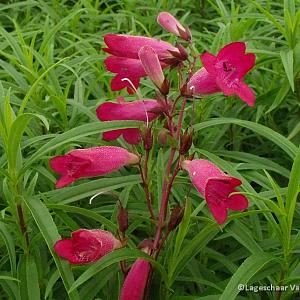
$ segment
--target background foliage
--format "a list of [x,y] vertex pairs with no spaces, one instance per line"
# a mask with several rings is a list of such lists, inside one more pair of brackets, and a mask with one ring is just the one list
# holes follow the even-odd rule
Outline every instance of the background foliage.
[[[130,217],[129,246],[137,245],[144,237],[153,235],[154,225],[150,223],[137,169],[123,169],[105,178],[82,180],[74,185],[60,190],[54,190],[55,178],[48,165],[49,158],[75,148],[107,144],[100,139],[100,133],[108,129],[132,127],[136,122],[116,122],[100,123],[95,116],[95,107],[108,99],[115,99],[117,94],[110,91],[109,83],[112,76],[106,72],[102,63],[106,55],[102,51],[104,33],[124,33],[159,37],[175,43],[156,23],[156,16],[161,11],[169,11],[191,28],[198,53],[208,50],[215,53],[226,43],[237,40],[247,41],[248,51],[257,54],[257,66],[246,78],[257,94],[257,103],[253,109],[233,97],[213,96],[196,102],[195,133],[193,148],[197,156],[208,158],[232,175],[243,178],[243,188],[252,205],[246,212],[232,214],[226,227],[220,228],[212,219],[203,200],[191,186],[185,174],[178,175],[172,194],[173,202],[186,203],[185,216],[178,230],[172,233],[158,262],[153,264],[156,270],[150,299],[296,299],[297,292],[238,292],[237,284],[271,285],[300,284],[300,232],[300,208],[297,202],[300,178],[300,156],[298,147],[300,140],[300,1],[228,0],[188,1],[97,0],[65,1],[4,1],[0,5],[0,122],[1,145],[0,172],[1,187],[0,194],[0,299],[117,299],[119,288],[123,281],[117,262],[142,256],[141,252],[130,248],[117,250],[91,266],[71,267],[54,254],[52,248],[56,240],[79,228],[104,228],[116,232],[116,197],[128,208]],[[162,147],[156,144],[153,155],[151,190],[155,193],[155,209],[159,207],[163,174],[168,152]],[[149,80],[143,80],[142,94],[147,98],[154,94]],[[18,214],[20,209],[25,213],[26,233]],[[101,192],[91,203],[89,197]],[[115,144],[127,147],[121,139]],[[191,118],[186,118],[187,126]]]

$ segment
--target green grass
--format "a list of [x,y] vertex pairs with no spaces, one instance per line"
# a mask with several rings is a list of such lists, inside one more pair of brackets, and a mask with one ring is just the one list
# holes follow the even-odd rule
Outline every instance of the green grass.
[[[217,52],[224,44],[237,40],[247,41],[247,51],[257,54],[257,64],[245,80],[256,91],[257,103],[252,109],[236,98],[216,95],[195,102],[195,135],[192,150],[196,156],[208,158],[231,175],[243,179],[243,191],[252,203],[246,212],[230,214],[226,227],[215,224],[203,200],[191,186],[185,173],[179,173],[172,191],[171,204],[187,202],[185,216],[178,229],[171,233],[158,261],[153,264],[155,270],[149,299],[191,300],[202,299],[296,299],[300,294],[289,290],[281,294],[274,291],[252,292],[238,291],[237,284],[260,285],[300,285],[300,207],[298,201],[300,178],[300,0],[275,1],[259,0],[158,1],[124,0],[39,1],[3,1],[0,5],[0,143],[0,299],[16,299],[20,300],[57,299],[117,299],[123,279],[117,263],[127,258],[130,262],[141,256],[151,259],[136,249],[120,249],[91,266],[71,266],[54,254],[53,245],[61,236],[66,237],[77,228],[102,228],[116,232],[117,196],[128,209],[130,224],[128,231],[130,248],[134,248],[143,238],[152,236],[155,228],[149,218],[137,168],[124,168],[104,178],[84,179],[67,188],[55,191],[54,184],[56,179],[48,164],[50,158],[75,148],[109,144],[99,137],[107,129],[135,127],[136,121],[100,123],[96,118],[95,109],[99,104],[126,92],[115,93],[110,90],[111,74],[104,69],[103,35],[107,33],[122,33],[160,37],[172,43],[177,41],[156,24],[156,16],[161,11],[169,11],[191,28],[196,49],[199,54],[205,51]],[[150,188],[154,195],[154,210],[158,210],[161,193],[163,176],[168,157],[167,150],[156,145],[151,153],[153,159],[148,167],[151,173]],[[141,91],[144,97],[154,97],[153,87],[148,79],[142,81]],[[17,212],[17,206],[24,211],[27,235],[22,232]],[[188,103],[185,127],[189,125],[193,103]],[[113,144],[130,148],[121,139]],[[90,198],[99,192],[103,192],[89,204]]]

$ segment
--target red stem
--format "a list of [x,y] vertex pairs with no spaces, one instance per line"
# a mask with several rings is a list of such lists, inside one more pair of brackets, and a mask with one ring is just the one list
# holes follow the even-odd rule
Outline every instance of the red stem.
[[[171,171],[171,169],[176,151],[176,148],[171,148],[171,150],[168,162],[166,169],[164,181],[163,186],[163,192],[160,210],[159,215],[159,221],[157,227],[156,236],[155,234],[153,249],[158,249],[163,245],[159,245],[160,240],[161,238],[161,234],[163,229],[167,211],[169,197],[174,180],[179,170],[179,163],[177,163],[171,178],[168,182],[168,177]],[[185,108],[186,104],[186,98],[184,98],[179,115],[177,128],[175,136],[177,140],[179,139],[181,130],[184,113]]]
[[144,173],[141,164],[138,165],[140,171],[141,177],[143,183],[143,187],[146,195],[147,204],[150,215],[153,220],[155,219],[155,216],[153,211],[151,194],[150,193],[148,183],[147,175],[144,174],[149,172],[147,167],[146,167],[148,163],[148,159],[149,153],[147,154],[148,151],[146,151],[145,163],[144,166],[146,170],[145,169],[145,173]]

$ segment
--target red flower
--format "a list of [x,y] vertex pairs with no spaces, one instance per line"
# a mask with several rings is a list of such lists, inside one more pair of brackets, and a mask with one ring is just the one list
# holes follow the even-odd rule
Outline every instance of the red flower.
[[172,61],[173,56],[171,52],[178,54],[180,56],[179,50],[168,43],[157,39],[140,36],[135,36],[116,34],[108,34],[104,36],[104,40],[108,48],[102,49],[106,52],[113,55],[106,58],[104,62],[107,70],[117,74],[113,79],[111,83],[111,88],[113,91],[117,91],[127,87],[128,92],[132,94],[134,91],[128,81],[123,79],[126,78],[130,80],[137,89],[141,78],[147,75],[139,59],[138,52],[144,46],[150,46],[157,53],[162,67],[166,67],[169,63],[167,63],[168,59]]
[[[154,120],[158,115],[160,106],[156,100],[150,99],[139,100],[125,103],[123,99],[118,98],[119,103],[107,102],[100,105],[96,110],[97,116],[101,121],[122,120],[137,120],[147,122]],[[121,134],[123,137],[129,144],[138,144],[141,138],[139,128],[129,128],[127,129],[122,129],[105,132],[103,135],[103,139],[108,140],[108,141],[117,139]]]
[[224,173],[215,165],[210,161],[200,159],[202,160],[183,161],[182,168],[188,171],[193,184],[202,196],[204,196],[208,206],[213,216],[220,225],[225,222],[227,218],[227,209],[238,211],[244,211],[248,206],[248,201],[246,197],[240,194],[230,195],[234,192],[237,192],[236,187],[241,185],[241,181],[236,178],[228,176]]
[[146,73],[154,84],[161,90],[163,88],[163,84],[165,80],[165,79],[161,66],[158,56],[151,46],[143,46],[139,51],[138,55],[144,69]]
[[147,284],[148,278],[150,273],[151,267],[150,263],[146,260],[142,259],[137,259],[132,266],[123,284],[120,294],[119,300],[143,300],[144,298],[145,289]]
[[67,239],[63,239],[56,242],[54,246],[55,252],[60,256],[68,260],[72,264],[86,264],[97,261],[99,259],[115,249],[121,247],[120,241],[115,238],[110,232],[102,230],[93,230],[82,229],[72,232],[72,237]]
[[189,41],[191,39],[191,35],[190,31],[186,28],[184,28],[181,24],[174,16],[167,12],[160,12],[157,18],[157,22],[166,30],[180,37],[185,40]]
[[223,47],[216,56],[215,56],[208,52],[205,53],[200,56],[204,68],[202,68],[192,76],[188,84],[188,88],[195,94],[204,95],[222,91],[227,96],[235,94],[250,106],[254,105],[256,97],[252,89],[247,84],[242,81],[247,72],[252,69],[255,64],[255,55],[252,53],[245,54],[246,46],[244,42],[234,42]]
[[120,169],[123,165],[134,164],[140,160],[138,156],[120,147],[106,146],[102,146],[100,147],[96,147],[84,149],[78,149],[71,151],[64,155],[55,157],[50,160],[50,166],[54,171],[63,176],[56,182],[56,188],[60,188],[70,184],[71,183],[80,178],[104,175]]

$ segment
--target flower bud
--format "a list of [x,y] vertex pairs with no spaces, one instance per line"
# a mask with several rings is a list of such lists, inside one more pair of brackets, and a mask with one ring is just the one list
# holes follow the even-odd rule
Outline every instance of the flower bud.
[[142,65],[146,73],[154,84],[160,89],[162,88],[165,81],[165,79],[159,59],[157,54],[154,49],[149,46],[143,46],[139,51],[138,55]]
[[128,213],[126,209],[120,205],[119,208],[117,219],[118,220],[119,228],[120,232],[124,234],[128,228]]
[[178,36],[187,41],[189,41],[191,38],[191,34],[189,29],[184,27],[174,16],[167,12],[161,12],[158,16],[157,21],[162,27],[171,33],[172,33]]
[[191,89],[189,89],[187,84],[185,84],[187,83],[183,84],[180,88],[181,95],[187,97],[192,97],[193,95],[193,93]]
[[168,138],[169,132],[167,129],[162,129],[158,134],[158,141],[161,145],[166,146]]
[[162,95],[166,96],[167,94],[168,96],[170,86],[169,81],[165,78],[163,82],[159,88],[160,91]]
[[181,135],[180,140],[180,147],[179,151],[181,155],[182,155],[186,154],[189,150],[192,144],[193,130],[190,132],[189,133],[187,129],[184,134]]
[[145,252],[149,254],[149,251],[153,249],[154,249],[153,246],[153,241],[154,243],[153,239],[145,239],[141,242],[140,242],[137,248],[142,250],[146,250]]
[[168,230],[169,232],[175,229],[180,223],[183,217],[184,213],[184,207],[182,207],[178,205],[174,207],[171,213],[170,219],[168,225]]
[[176,46],[177,47],[179,51],[181,56],[180,55],[181,60],[187,60],[188,56],[188,54],[185,48],[179,43],[177,43]]
[[152,128],[150,127],[144,127],[143,131],[142,132],[142,136],[144,148],[146,150],[151,150],[153,145],[153,141]]

